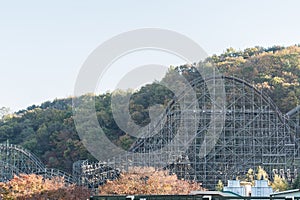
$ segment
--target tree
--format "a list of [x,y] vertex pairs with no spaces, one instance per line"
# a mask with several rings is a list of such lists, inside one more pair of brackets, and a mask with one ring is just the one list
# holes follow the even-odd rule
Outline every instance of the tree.
[[253,169],[250,168],[247,173],[246,176],[246,177],[245,181],[250,182],[253,184],[254,182],[254,173]]
[[90,193],[88,189],[79,186],[73,185],[66,186],[63,177],[56,177],[51,179],[45,178],[43,176],[32,174],[26,175],[28,174],[21,174],[18,176],[16,176],[11,180],[5,183],[1,182],[0,185],[0,199],[55,199],[59,200],[68,199],[86,199],[89,197]]
[[287,181],[283,178],[282,178],[277,174],[275,174],[274,179],[274,180],[271,185],[274,191],[278,192],[279,191],[283,191],[288,189],[288,185]]
[[[278,174],[274,174],[274,178],[273,181],[270,181],[268,174],[261,166],[258,166],[257,168],[257,172],[255,175],[255,179],[258,180],[266,180],[268,181],[268,185],[272,187],[274,191],[280,191],[287,190],[289,187],[289,185],[287,181],[279,175]],[[245,181],[250,182],[254,185],[254,173],[253,169],[250,168],[245,176]],[[294,183],[298,184],[296,185],[293,187],[296,188],[298,187],[296,186],[300,186],[300,178],[299,178],[297,183],[297,179]]]
[[6,115],[10,113],[10,108],[5,107],[1,107],[0,110],[0,119],[1,119]]
[[259,165],[257,169],[256,180],[268,180],[269,182],[269,176],[265,170],[260,166]]
[[214,188],[218,191],[223,191],[224,186],[222,181],[220,180],[219,179],[217,186],[216,184],[216,188]]
[[299,189],[300,187],[300,176],[298,175],[294,181],[292,185],[292,189]]
[[156,170],[150,167],[144,168],[132,168],[129,172],[121,174],[119,178],[115,180],[109,181],[105,184],[99,187],[100,194],[111,195],[120,195],[124,194],[128,195],[145,194],[188,194],[192,191],[197,190],[204,190],[199,183],[194,182],[190,182],[183,180],[178,180],[177,175],[169,175],[169,172],[165,170]]

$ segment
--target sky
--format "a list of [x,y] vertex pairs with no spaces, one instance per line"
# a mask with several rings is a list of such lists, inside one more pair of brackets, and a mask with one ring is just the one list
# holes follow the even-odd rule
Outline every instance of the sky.
[[[143,0],[111,1],[89,0],[40,1],[36,0],[18,1],[14,0],[8,1],[0,0],[0,107],[8,107],[13,111],[24,109],[33,104],[38,105],[45,101],[68,97],[73,95],[76,78],[82,65],[92,51],[104,42],[113,37],[124,32],[142,28],[158,28],[172,30],[189,37],[200,45],[209,55],[222,53],[227,48],[231,47],[241,50],[248,47],[258,46],[269,47],[275,45],[281,45],[288,46],[300,43],[300,26],[299,22],[300,16],[300,1],[296,0],[201,0],[189,0],[185,1],[173,0],[155,0],[149,1]],[[163,64],[178,64],[182,62],[171,56],[154,54],[149,56],[135,56],[142,60],[160,59]],[[112,73],[107,75],[107,79],[117,83],[119,78]],[[114,68],[122,67],[122,63]],[[102,90],[110,90],[109,87]]]

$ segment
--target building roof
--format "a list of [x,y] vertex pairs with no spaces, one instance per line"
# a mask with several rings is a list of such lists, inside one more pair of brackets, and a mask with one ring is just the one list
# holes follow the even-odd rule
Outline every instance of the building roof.
[[222,191],[224,192],[216,191],[193,191],[189,194],[194,195],[208,195],[217,196],[232,197],[243,197],[233,192],[229,191]]
[[300,192],[300,189],[292,189],[294,190],[289,190],[278,192],[276,192],[269,195],[271,196],[285,194],[295,193],[296,192]]

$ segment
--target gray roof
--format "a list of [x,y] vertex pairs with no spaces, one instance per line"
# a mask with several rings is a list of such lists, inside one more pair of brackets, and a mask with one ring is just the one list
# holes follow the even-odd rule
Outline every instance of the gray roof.
[[189,194],[194,195],[211,195],[218,196],[233,197],[241,197],[241,196],[233,192],[227,191],[222,192],[218,191],[191,191],[191,193]]
[[287,194],[291,193],[298,192],[300,191],[300,189],[292,189],[294,190],[289,190],[278,192],[276,192],[269,195],[271,196],[283,194]]

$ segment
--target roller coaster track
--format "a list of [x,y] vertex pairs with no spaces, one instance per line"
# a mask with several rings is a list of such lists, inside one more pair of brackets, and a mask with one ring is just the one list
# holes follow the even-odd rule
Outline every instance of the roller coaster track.
[[41,175],[46,178],[50,178],[60,176],[58,177],[63,177],[65,182],[69,184],[75,183],[72,176],[67,173],[57,169],[46,168],[42,162],[33,154],[27,150],[20,146],[6,143],[2,143],[0,146],[0,181],[7,181],[13,178],[14,175],[23,174],[36,174]]
[[[188,82],[192,87],[184,90],[170,101],[164,112],[156,119],[155,124],[149,124],[140,135],[145,136],[137,139],[130,148],[128,154],[113,158],[111,163],[96,163],[92,164],[87,161],[77,162],[77,170],[74,170],[83,184],[87,184],[93,187],[104,183],[106,179],[112,179],[117,177],[116,168],[127,169],[134,166],[146,166],[164,167],[174,173],[180,178],[195,180],[202,183],[205,188],[213,189],[219,180],[225,182],[247,173],[248,168],[254,169],[262,165],[272,178],[274,171],[286,172],[280,174],[290,181],[296,176],[299,165],[299,152],[297,143],[299,139],[295,137],[295,132],[290,123],[288,116],[282,114],[272,100],[264,93],[242,79],[229,76],[215,76],[204,79],[200,78]],[[225,123],[216,143],[204,157],[198,155],[206,144],[203,142],[210,126],[214,112],[219,113],[224,112]],[[207,83],[215,81],[224,81],[226,106],[216,105],[217,109],[213,110],[214,99],[210,97],[207,87]],[[182,138],[182,140],[188,139],[189,148],[183,153],[181,143],[171,143],[178,132],[189,132],[189,127],[194,127],[196,131],[195,138]],[[187,97],[187,93],[197,93],[197,102],[191,102]],[[168,152],[157,153],[151,159],[150,152],[160,152],[161,148]],[[106,171],[110,171],[112,176],[102,176]],[[145,155],[135,157],[136,152]],[[167,165],[161,166],[162,163],[168,163]],[[182,102],[186,104],[181,108]],[[180,151],[173,151],[175,148]],[[107,166],[112,166],[108,170]],[[194,109],[198,106],[198,110]],[[187,123],[183,123],[185,119]],[[167,146],[171,146],[168,150]]]
[[[293,126],[286,115],[282,114],[272,100],[264,93],[245,81],[236,77],[226,76],[217,76],[204,79],[197,79],[190,82],[193,90],[185,90],[178,96],[172,100],[154,127],[149,127],[149,132],[142,133],[145,137],[137,139],[130,149],[131,152],[138,153],[145,153],[152,152],[165,146],[175,137],[177,131],[184,130],[181,123],[183,115],[180,112],[189,112],[188,116],[193,114],[193,112],[180,109],[176,103],[183,100],[188,92],[195,92],[199,86],[205,88],[207,82],[223,79],[226,92],[225,125],[216,145],[203,159],[198,156],[201,144],[197,141],[202,141],[210,123],[212,112],[222,112],[205,109],[205,104],[209,104],[207,96],[211,95],[205,90],[197,95],[200,111],[195,120],[201,122],[198,124],[195,122],[194,126],[198,126],[197,135],[190,147],[188,151],[179,156],[176,161],[172,160],[170,165],[167,167],[182,178],[191,179],[203,182],[205,186],[212,189],[219,179],[225,181],[231,178],[245,174],[247,169],[251,168],[255,168],[259,165],[263,166],[271,175],[274,168],[280,168],[290,172],[292,171],[294,176],[297,175],[299,155],[298,145]],[[150,167],[156,163],[148,163]],[[178,116],[172,118],[175,112]],[[176,128],[166,129],[171,126]],[[292,177],[289,172],[288,177]]]
[[[278,108],[272,100],[271,98],[270,98],[265,94],[261,91],[256,88],[251,84],[239,78],[231,76],[225,76],[221,75],[223,76],[217,76],[206,78],[204,81],[201,77],[191,82],[190,83],[193,89],[194,88],[196,84],[204,84],[206,80],[207,81],[210,81],[214,79],[230,80],[244,85],[250,88],[254,91],[256,95],[260,95],[262,99],[266,102],[268,102],[272,110],[274,110],[282,123],[286,123],[287,119],[287,117],[280,112]],[[167,108],[166,112],[163,113],[159,118],[159,120],[153,128],[152,126],[150,132],[155,132],[155,129],[159,129],[162,123],[163,125],[164,121],[164,120],[167,116],[169,114],[168,111],[172,110],[172,108],[176,103],[177,102],[184,98],[187,92],[192,92],[190,91],[183,91],[180,95],[169,102]],[[135,141],[135,142],[131,147],[129,151],[136,152],[137,152],[140,147],[144,144],[145,140],[144,139],[140,139]],[[146,135],[149,133],[145,133]]]

